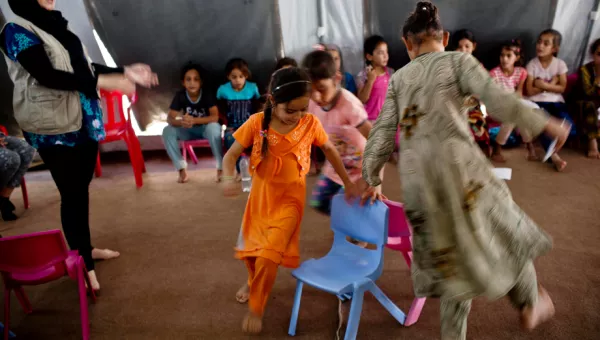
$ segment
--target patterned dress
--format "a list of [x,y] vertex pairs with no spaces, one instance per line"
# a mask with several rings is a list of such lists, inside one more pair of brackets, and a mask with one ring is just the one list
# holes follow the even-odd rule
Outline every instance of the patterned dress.
[[471,136],[464,99],[474,96],[484,102],[498,120],[515,124],[536,134],[541,133],[549,118],[521,104],[518,97],[503,90],[494,82],[476,59],[469,55],[456,52],[441,52],[421,55],[393,75],[384,105],[366,146],[363,165],[363,177],[372,187],[381,184],[379,174],[394,148],[394,137],[399,124],[402,130],[400,146],[400,175],[405,208],[413,229],[414,261],[412,271],[415,292],[419,296],[440,297],[444,300],[465,301],[480,295],[493,299],[501,298],[517,285],[518,276],[530,265],[532,259],[551,249],[551,240],[514,202],[507,186],[492,173],[492,167]]
[[579,116],[584,133],[588,140],[596,139],[600,138],[600,114],[598,110],[600,109],[600,87],[595,83],[596,75],[594,63],[590,62],[579,69],[579,81],[575,95],[576,97],[576,108],[579,112]]
[[[55,135],[43,135],[27,132],[23,132],[25,138],[30,145],[36,149],[42,148],[55,145],[63,145],[72,147],[87,140],[100,141],[105,138],[105,134],[103,122],[103,114],[98,100],[90,98],[83,94],[79,93],[82,109],[83,122],[82,127],[79,131]],[[43,43],[36,35],[19,25],[13,23],[9,23],[4,30],[5,41],[0,42],[4,44],[2,47],[13,62],[18,62],[18,55],[23,51],[33,46]]]

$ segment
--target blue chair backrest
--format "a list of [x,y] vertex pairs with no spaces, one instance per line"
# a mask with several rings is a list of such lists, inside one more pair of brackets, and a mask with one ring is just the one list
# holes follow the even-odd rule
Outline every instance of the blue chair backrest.
[[335,195],[332,201],[331,218],[331,228],[336,236],[339,234],[355,239],[377,245],[378,249],[385,245],[388,237],[389,208],[384,203],[379,201],[372,205],[368,204],[364,206],[360,206],[358,200],[351,205],[346,202],[343,195]]

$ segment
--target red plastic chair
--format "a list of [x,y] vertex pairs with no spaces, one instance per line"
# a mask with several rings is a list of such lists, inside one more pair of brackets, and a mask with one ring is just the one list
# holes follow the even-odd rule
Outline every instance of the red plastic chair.
[[[411,267],[412,261],[412,241],[410,225],[405,213],[403,206],[401,203],[385,200],[384,203],[388,206],[389,210],[388,237],[386,247],[393,250],[401,252],[409,268]],[[426,298],[415,298],[407,315],[404,326],[409,326],[417,322],[423,308]]]
[[[122,103],[122,94],[118,92],[114,91],[113,92],[101,90],[101,98],[103,106],[103,110],[106,114],[104,124],[106,133],[106,137],[101,144],[122,140],[126,143],[128,150],[134,174],[136,185],[140,189],[143,185],[142,174],[146,172],[145,164],[139,140],[136,135],[131,122],[131,106],[127,111],[127,116],[125,116]],[[96,177],[101,177],[102,171],[99,152],[97,158],[95,171]],[[135,93],[131,100],[132,104],[136,102],[137,98]]]
[[[25,209],[29,209],[30,205],[29,204],[27,188],[26,183],[24,175],[21,179],[21,189],[23,198],[24,206]],[[8,136],[8,134],[7,130],[4,126],[0,125],[0,130],[4,135]]]
[[50,282],[68,276],[78,283],[82,329],[82,335],[84,340],[90,339],[90,334],[88,313],[87,294],[95,303],[96,297],[92,289],[83,258],[75,251],[68,251],[60,229],[4,238],[0,238],[0,270],[4,283],[4,340],[9,339],[10,306],[10,294],[13,290],[26,314],[32,313],[32,307],[22,287],[26,285],[38,285]]

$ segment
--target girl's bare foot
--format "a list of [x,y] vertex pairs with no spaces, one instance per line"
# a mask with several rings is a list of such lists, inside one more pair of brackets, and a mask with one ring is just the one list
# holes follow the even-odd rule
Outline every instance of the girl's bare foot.
[[259,334],[262,330],[262,317],[256,315],[250,312],[248,312],[243,321],[242,328],[243,331],[248,334]]
[[536,153],[535,149],[532,143],[526,143],[526,146],[528,151],[527,160],[530,161],[538,161],[540,160]]
[[183,169],[179,170],[179,177],[177,182],[180,183],[184,183],[188,182],[189,179],[188,176],[186,169]]
[[241,174],[239,173],[237,173],[235,179],[236,182],[241,182],[242,180]]
[[248,283],[245,283],[238,291],[236,294],[236,300],[241,304],[247,303],[249,299],[249,288]]
[[525,330],[530,331],[534,329],[543,322],[547,321],[553,317],[555,313],[554,305],[549,295],[545,289],[540,286],[538,290],[538,301],[536,305],[532,306],[526,306],[522,311],[521,317],[522,325]]
[[216,183],[220,183],[222,179],[222,170],[217,170],[217,173],[215,181]]
[[555,167],[555,168],[558,172],[562,172],[566,167],[567,166],[567,162],[563,160],[555,153],[555,154],[551,156],[552,161]]
[[102,249],[94,248],[92,251],[92,259],[97,260],[107,260],[114,259],[120,256],[119,252],[108,249]]
[[[100,289],[100,285],[97,279],[95,272],[95,270],[92,270],[88,272],[88,277],[89,277],[92,290],[97,291],[101,290]],[[86,286],[87,288],[87,284],[86,282]]]

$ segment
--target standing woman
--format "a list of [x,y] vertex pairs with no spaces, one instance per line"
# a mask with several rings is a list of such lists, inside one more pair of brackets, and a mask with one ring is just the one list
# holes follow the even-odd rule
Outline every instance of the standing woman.
[[93,176],[98,150],[98,143],[105,137],[99,100],[98,89],[120,92],[131,96],[135,91],[135,83],[148,87],[158,84],[157,78],[148,65],[138,64],[123,68],[114,68],[89,63],[85,49],[78,37],[68,29],[68,22],[59,11],[54,11],[56,0],[8,0],[10,7],[18,17],[3,28],[0,34],[0,49],[5,55],[10,76],[15,86],[13,97],[14,114],[27,142],[37,149],[44,162],[49,169],[61,196],[61,218],[64,233],[70,248],[78,251],[85,261],[93,290],[101,289],[94,270],[94,260],[104,260],[118,257],[119,253],[111,250],[94,248],[91,244],[89,221],[89,185]]

